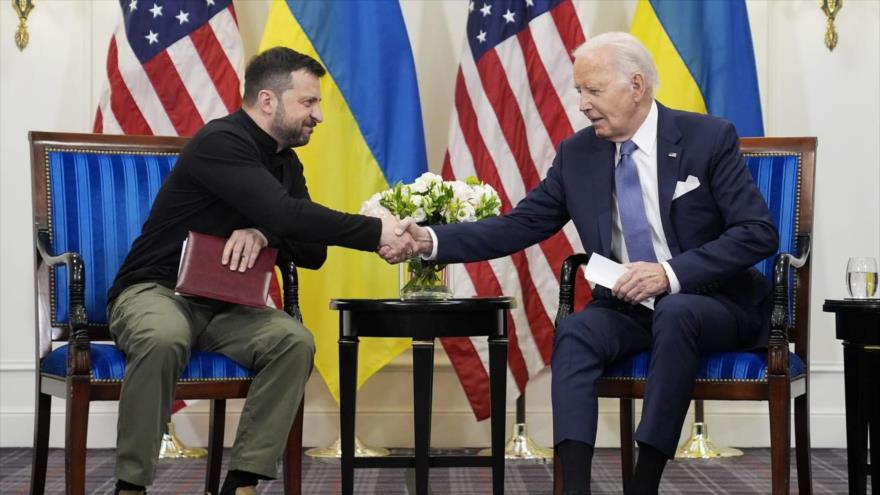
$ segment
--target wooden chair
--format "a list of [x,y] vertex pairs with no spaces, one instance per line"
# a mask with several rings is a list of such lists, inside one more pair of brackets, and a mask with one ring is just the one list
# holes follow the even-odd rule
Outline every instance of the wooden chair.
[[[810,249],[812,231],[816,138],[768,138],[742,138],[741,148],[757,186],[766,199],[779,228],[780,246],[778,254],[755,265],[773,284],[773,305],[768,350],[716,353],[704,357],[693,395],[694,399],[768,401],[771,441],[772,495],[788,494],[790,483],[790,429],[791,399],[794,399],[796,449],[799,494],[812,494],[809,421],[809,355]],[[633,399],[643,398],[650,353],[646,351],[612,364],[598,383],[599,397],[620,398],[620,420],[622,475],[624,482],[632,477],[634,468]],[[564,262],[561,275],[559,311],[556,320],[557,324],[572,312],[574,297],[574,283],[579,266],[587,264],[589,254],[574,254]],[[554,492],[561,495],[561,471],[555,462]]]
[[[52,395],[66,399],[65,463],[66,493],[74,495],[85,494],[85,468],[88,416],[91,401],[118,401],[126,359],[111,341],[106,318],[106,293],[133,240],[140,232],[156,193],[187,139],[174,137],[131,136],[30,132],[35,255],[36,327],[36,399],[31,494],[43,494],[45,485]],[[194,351],[176,389],[176,399],[206,399],[211,401],[208,463],[205,484],[206,492],[218,494],[224,436],[226,399],[245,398],[254,373],[217,353]],[[300,494],[303,408],[301,404],[287,442],[283,473],[285,493]],[[296,266],[281,266],[285,312],[299,318]]]

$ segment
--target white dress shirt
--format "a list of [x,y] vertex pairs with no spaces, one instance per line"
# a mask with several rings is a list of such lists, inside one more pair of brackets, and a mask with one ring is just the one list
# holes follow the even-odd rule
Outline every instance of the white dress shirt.
[[[656,102],[653,102],[648,115],[631,139],[639,148],[631,155],[637,167],[647,217],[651,230],[651,237],[656,257],[665,270],[670,286],[669,293],[676,293],[680,291],[680,284],[668,261],[672,256],[663,229],[659,206],[657,171],[657,137],[658,111]],[[612,192],[612,252],[616,258],[626,264],[629,260],[623,237],[616,192]],[[426,227],[433,241],[433,249],[429,256],[422,256],[427,260],[435,260],[439,243],[432,228]],[[615,168],[619,162],[621,143],[616,143]]]
[[[638,173],[647,220],[650,226],[652,243],[657,261],[660,262],[666,272],[670,287],[669,293],[676,293],[680,291],[680,284],[668,261],[672,256],[665,235],[660,214],[657,172],[657,137],[658,111],[656,102],[652,102],[651,108],[645,120],[630,139],[639,147],[632,154]],[[616,191],[612,195],[612,241],[611,248],[613,255],[623,263],[628,263],[629,259],[623,236]],[[619,164],[621,143],[616,143],[615,168]]]

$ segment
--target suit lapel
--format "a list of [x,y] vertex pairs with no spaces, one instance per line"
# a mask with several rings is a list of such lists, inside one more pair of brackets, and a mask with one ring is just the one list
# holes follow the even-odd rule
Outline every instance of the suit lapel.
[[657,169],[659,209],[665,235],[672,255],[674,256],[680,253],[679,244],[671,223],[671,208],[672,198],[679,176],[679,166],[683,157],[683,151],[679,143],[681,139],[681,135],[667,108],[657,103],[658,109]]
[[605,257],[611,257],[611,242],[612,238],[611,227],[612,192],[614,188],[613,176],[615,148],[614,143],[594,137],[592,144],[586,157],[587,168],[590,172],[589,183],[591,187],[596,214],[599,248],[595,250]]

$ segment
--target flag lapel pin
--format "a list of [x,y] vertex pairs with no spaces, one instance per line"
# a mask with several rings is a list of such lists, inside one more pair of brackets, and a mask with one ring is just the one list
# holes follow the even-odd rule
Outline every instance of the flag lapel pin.
[[678,154],[675,152],[669,152],[668,155],[669,158],[677,158]]

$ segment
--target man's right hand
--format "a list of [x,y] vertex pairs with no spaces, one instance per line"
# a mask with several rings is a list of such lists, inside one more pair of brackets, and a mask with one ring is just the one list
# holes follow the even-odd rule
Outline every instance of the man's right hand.
[[408,217],[402,220],[399,225],[401,231],[405,230],[409,233],[413,240],[414,253],[422,255],[430,255],[433,250],[433,239],[427,228],[419,226],[413,219]]
[[415,254],[415,244],[406,227],[409,224],[403,223],[394,216],[381,218],[382,223],[382,227],[378,252],[388,263],[399,263],[408,259]]
[[399,222],[394,228],[394,232],[398,237],[406,242],[402,249],[389,245],[384,245],[380,246],[379,253],[388,263],[398,263],[417,255],[427,255],[432,253],[433,249],[433,241],[431,236],[427,229],[419,226],[413,219],[408,217]]
[[266,237],[258,230],[254,228],[247,228],[233,231],[226,243],[223,252],[221,262],[224,265],[228,265],[230,270],[244,272],[248,269],[253,268],[260,251],[264,247],[268,244]]

